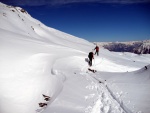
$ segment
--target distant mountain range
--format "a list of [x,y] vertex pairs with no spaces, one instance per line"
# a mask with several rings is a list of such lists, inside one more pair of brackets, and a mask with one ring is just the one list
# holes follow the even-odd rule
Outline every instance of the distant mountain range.
[[102,46],[110,51],[121,52],[130,52],[138,54],[150,54],[150,40],[145,40],[143,41],[137,41],[123,42],[93,42],[95,43],[101,46]]

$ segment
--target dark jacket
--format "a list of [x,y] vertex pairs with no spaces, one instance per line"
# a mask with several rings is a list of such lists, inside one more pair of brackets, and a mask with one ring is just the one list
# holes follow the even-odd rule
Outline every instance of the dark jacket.
[[93,52],[90,52],[88,56],[90,59],[94,59],[94,55]]

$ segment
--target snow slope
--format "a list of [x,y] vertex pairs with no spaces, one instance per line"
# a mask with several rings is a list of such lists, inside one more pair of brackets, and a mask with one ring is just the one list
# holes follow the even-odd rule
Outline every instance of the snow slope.
[[149,94],[150,96],[150,65],[147,66],[142,68],[136,71],[131,72],[119,73],[112,73],[100,72],[93,76],[100,80],[102,79],[106,80],[108,84],[107,83],[108,88],[112,94],[121,105],[126,108],[127,105],[129,110],[130,108],[130,112],[134,112],[135,113],[138,111],[140,112],[141,111],[144,113],[149,113],[150,109],[149,107],[150,103]]
[[[102,48],[100,50],[100,56],[95,56],[93,63],[92,69],[95,69],[99,72],[92,74],[94,73],[87,71],[88,65],[85,59],[90,51],[94,48],[93,44],[85,40],[62,32],[46,26],[39,21],[31,17],[26,11],[19,7],[8,6],[0,2],[0,75],[0,113],[36,113],[40,112],[47,113],[112,113],[139,112],[150,113],[148,106],[150,102],[148,98],[150,95],[149,86],[150,88],[149,77],[149,65],[147,70],[143,70],[143,67],[150,64],[150,59],[149,55],[137,55],[129,53],[120,53],[110,52]],[[42,95],[42,93],[51,97],[49,102],[45,101]],[[40,102],[45,102],[49,105],[46,107],[39,107]],[[99,83],[100,80],[106,83]],[[138,87],[140,89],[133,90]]]

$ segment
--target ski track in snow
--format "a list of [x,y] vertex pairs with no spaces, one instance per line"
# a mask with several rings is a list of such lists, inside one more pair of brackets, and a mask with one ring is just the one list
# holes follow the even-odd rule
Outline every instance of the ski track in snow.
[[120,103],[118,103],[118,102],[111,94],[110,90],[108,90],[107,85],[103,83],[99,83],[99,82],[97,79],[96,82],[90,73],[85,73],[86,76],[90,76],[91,82],[92,83],[88,86],[86,87],[90,90],[96,90],[97,92],[97,94],[92,94],[85,96],[85,100],[88,101],[88,99],[93,99],[93,103],[90,104],[92,105],[87,106],[86,110],[85,108],[85,113],[126,113],[126,111],[122,108]]
[[90,76],[91,84],[85,88],[88,88],[90,90],[96,90],[97,94],[90,94],[86,96],[85,95],[85,100],[87,101],[92,99],[93,102],[88,106],[86,108],[84,112],[87,113],[132,113],[132,111],[130,111],[123,103],[123,99],[122,101],[121,96],[117,96],[117,98],[109,88],[106,81],[101,79],[100,80],[94,76],[97,76],[95,75],[101,74],[98,72],[94,73],[87,70],[88,68],[95,69],[95,66],[102,64],[103,60],[103,58],[100,58],[97,64],[94,59],[94,65],[91,67],[87,66],[89,65],[84,65],[81,69],[81,73],[79,74],[83,75],[88,76],[87,81]]

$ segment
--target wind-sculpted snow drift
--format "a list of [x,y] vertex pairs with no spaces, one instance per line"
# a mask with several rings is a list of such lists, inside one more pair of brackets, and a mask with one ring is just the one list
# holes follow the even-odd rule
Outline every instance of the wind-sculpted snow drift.
[[[150,85],[149,80],[149,65],[147,70],[136,71],[136,70],[149,64],[150,62],[149,55],[143,55],[139,56],[134,54],[124,53],[116,53],[110,52],[100,47],[100,56],[95,56],[92,68],[98,70],[94,74],[88,71],[88,65],[85,59],[90,51],[95,47],[93,44],[83,39],[81,39],[46,26],[37,20],[32,18],[24,9],[17,7],[10,6],[0,3],[0,75],[0,113],[35,113],[39,112],[48,113],[111,113],[140,112],[150,113],[148,106],[150,102],[148,98],[150,94],[148,89]],[[43,94],[49,96],[50,100],[46,102],[43,97]],[[40,107],[38,103],[46,103],[44,107]],[[105,80],[108,82],[101,83],[96,80]],[[136,87],[140,87],[139,89],[135,90]],[[129,72],[134,70],[135,72]]]
[[38,106],[38,103],[44,101],[42,95],[43,94],[49,95],[51,98],[49,105],[55,99],[62,89],[63,85],[63,80],[56,76],[53,69],[53,66],[56,60],[67,56],[71,54],[76,54],[81,52],[79,45],[84,49],[91,45],[89,42],[56,30],[51,28],[47,27],[40,22],[34,19],[24,10],[22,8],[10,6],[0,3],[0,35],[1,33],[0,40],[0,80],[0,113],[35,113],[36,110],[43,109]]

